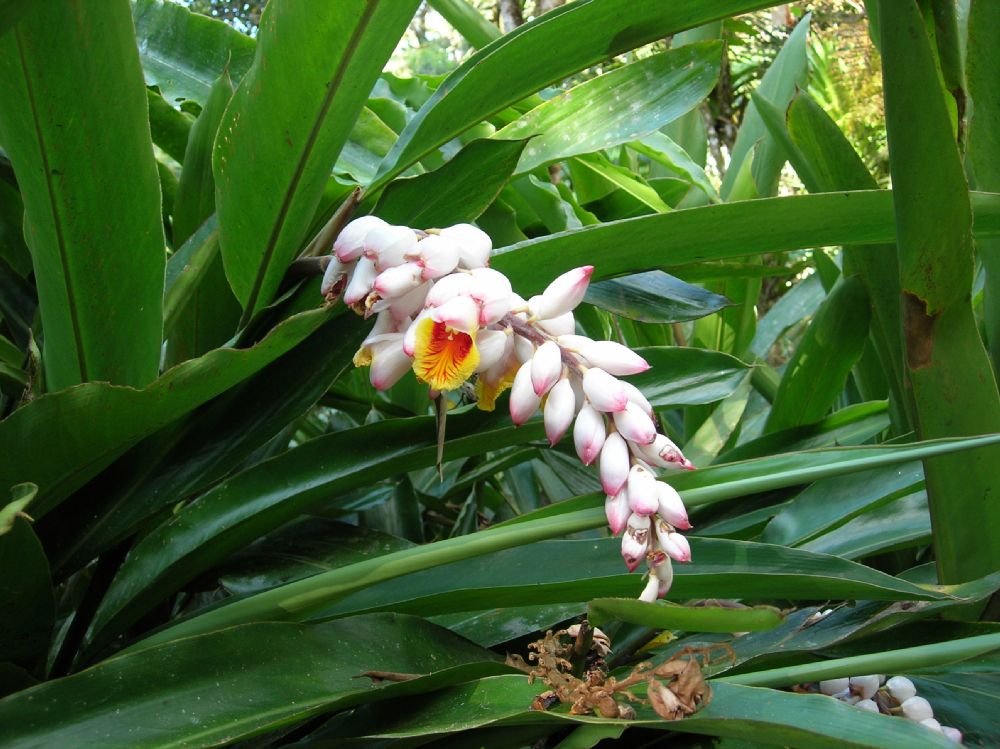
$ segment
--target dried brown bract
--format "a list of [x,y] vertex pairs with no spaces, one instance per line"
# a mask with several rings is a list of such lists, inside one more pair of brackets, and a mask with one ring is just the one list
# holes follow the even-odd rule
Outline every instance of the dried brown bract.
[[[656,713],[667,720],[677,720],[692,714],[711,701],[711,689],[703,677],[698,657],[705,663],[709,662],[708,648],[686,648],[669,660],[654,667],[649,663],[641,663],[621,682],[608,675],[602,656],[607,654],[611,641],[599,630],[592,630],[585,624],[556,632],[548,631],[545,637],[529,645],[528,663],[520,655],[508,655],[506,663],[528,674],[530,683],[539,678],[552,689],[536,697],[531,706],[531,710],[547,710],[557,702],[570,704],[570,714],[595,714],[607,718],[634,719],[635,711],[627,702],[647,702],[628,691],[633,687],[645,683],[649,703]],[[581,634],[591,641],[589,652],[580,653]]]

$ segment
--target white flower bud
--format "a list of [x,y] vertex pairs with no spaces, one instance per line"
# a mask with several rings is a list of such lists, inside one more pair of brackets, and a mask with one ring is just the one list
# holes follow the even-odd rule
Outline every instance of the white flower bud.
[[851,691],[860,696],[862,700],[869,699],[878,691],[879,685],[879,675],[867,675],[851,677],[850,681]]
[[353,305],[365,299],[371,291],[377,274],[374,263],[368,258],[363,257],[358,260],[344,293],[344,304]]
[[475,371],[480,372],[488,369],[501,360],[505,352],[509,337],[504,330],[480,329],[476,335],[476,346],[479,352],[480,360]]
[[614,413],[613,416],[616,428],[621,432],[623,437],[637,444],[650,444],[654,442],[657,434],[655,425],[647,414],[632,402],[628,402],[625,409]]
[[332,292],[339,281],[349,273],[353,266],[343,263],[334,255],[330,256],[328,264],[324,272],[320,290],[322,296],[326,296]]
[[549,392],[543,409],[543,417],[546,434],[551,447],[560,441],[572,422],[576,412],[576,399],[571,382],[567,379],[561,379]]
[[897,702],[901,703],[916,695],[917,690],[912,681],[906,677],[902,676],[895,676],[886,681],[886,687],[889,693]]
[[364,254],[375,262],[376,267],[380,272],[403,263],[406,257],[417,244],[417,237],[413,230],[408,227],[385,224],[372,229],[365,235]]
[[412,359],[404,353],[402,346],[402,335],[396,333],[391,341],[383,341],[372,345],[372,360],[369,373],[371,383],[376,389],[381,391],[389,388],[397,382],[411,369]]
[[682,534],[671,531],[666,526],[660,519],[655,524],[657,539],[662,549],[670,557],[676,561],[681,562],[687,562],[691,561],[691,550],[688,540]]
[[388,268],[380,273],[376,278],[373,285],[375,291],[384,299],[390,299],[403,296],[415,289],[423,283],[422,274],[423,269],[416,262],[408,262]]
[[901,707],[903,714],[909,719],[918,722],[933,717],[933,710],[930,704],[925,698],[918,696],[913,696],[902,702]]
[[855,704],[855,707],[868,711],[872,712],[879,713],[880,711],[877,704],[873,700],[869,699],[863,699]]
[[628,520],[622,543],[622,555],[630,572],[634,571],[645,557],[649,542],[650,526],[650,521],[648,517],[640,516],[633,513]]
[[585,395],[596,410],[604,412],[619,412],[625,410],[629,401],[621,381],[599,368],[590,368],[584,374],[582,383]]
[[620,434],[615,432],[607,436],[600,454],[599,473],[604,492],[608,495],[617,495],[625,485],[630,473],[630,457],[627,444]]
[[590,465],[599,454],[606,438],[606,428],[603,418],[599,412],[589,405],[584,404],[576,418],[574,428],[574,442],[577,453],[584,465]]
[[936,719],[931,717],[918,722],[922,725],[934,731],[939,733],[943,733],[942,726]]
[[583,299],[593,271],[593,266],[588,265],[571,270],[559,276],[548,285],[542,294],[530,299],[528,305],[532,316],[541,320],[550,320],[573,310]]
[[659,593],[660,581],[654,570],[650,572],[643,590],[638,599],[648,603],[654,603],[658,599]]
[[526,422],[537,410],[542,400],[535,393],[531,383],[530,362],[525,362],[518,370],[513,381],[509,403],[511,418],[515,425],[520,425]]
[[535,352],[531,360],[531,377],[534,390],[537,395],[541,396],[548,392],[561,377],[563,368],[560,347],[553,341],[545,341]]
[[336,239],[333,246],[334,253],[342,263],[347,263],[357,259],[363,254],[365,244],[365,238],[369,231],[375,228],[387,226],[386,222],[377,217],[368,215],[354,219],[345,226]]
[[475,268],[469,275],[475,280],[470,295],[481,305],[480,324],[485,325],[490,325],[499,321],[510,311],[513,298],[512,288],[510,282],[504,274],[489,268]]
[[446,275],[455,270],[459,260],[459,247],[455,242],[445,237],[431,234],[422,239],[404,256],[409,260],[418,262],[422,269],[422,276],[423,280],[435,279]]
[[592,341],[581,349],[580,354],[592,366],[601,368],[613,375],[629,375],[638,373],[648,370],[650,366],[648,362],[629,348],[619,343],[612,341]]
[[430,316],[436,322],[442,322],[451,329],[469,334],[473,334],[478,329],[479,309],[475,301],[466,296],[456,296],[431,310]]
[[962,744],[963,740],[963,735],[961,731],[956,728],[948,726],[941,726],[940,728],[945,737],[957,744]]
[[839,678],[820,681],[819,684],[820,691],[824,694],[830,696],[835,696],[849,689],[850,683],[849,678]]
[[658,508],[658,490],[656,478],[652,473],[641,466],[635,464],[629,471],[627,481],[627,494],[630,507],[634,513],[645,516],[654,514]]
[[462,223],[441,230],[439,235],[456,242],[460,249],[460,256],[459,265],[464,268],[471,269],[487,266],[492,248],[492,242],[489,236],[479,228],[467,223]]
[[686,530],[692,527],[684,504],[678,492],[670,485],[665,482],[657,481],[657,493],[658,507],[657,512],[662,519],[676,528]]
[[606,496],[605,507],[607,520],[611,531],[616,536],[623,531],[631,514],[624,489],[614,496]]

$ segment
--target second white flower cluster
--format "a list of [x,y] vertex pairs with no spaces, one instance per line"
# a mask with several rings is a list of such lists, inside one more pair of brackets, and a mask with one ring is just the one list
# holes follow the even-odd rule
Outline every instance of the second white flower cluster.
[[492,411],[499,394],[510,388],[509,412],[515,425],[523,424],[541,408],[546,436],[553,446],[572,428],[576,453],[586,466],[598,461],[610,529],[622,538],[622,554],[631,572],[646,559],[651,576],[640,598],[652,601],[668,592],[672,579],[671,560],[691,561],[690,545],[680,531],[691,527],[683,502],[671,485],[657,479],[655,469],[693,469],[676,445],[657,429],[653,407],[635,385],[618,378],[646,371],[650,365],[627,346],[611,341],[599,341],[577,334],[573,311],[583,299],[594,267],[576,267],[553,280],[542,293],[526,300],[514,292],[505,275],[488,267],[492,244],[487,234],[467,223],[427,232],[390,224],[370,215],[350,222],[338,236],[323,280],[322,293],[330,302],[342,294],[344,302],[364,317],[377,316],[374,326],[354,358],[356,366],[370,366],[370,380],[377,389],[388,389],[410,369],[431,388],[431,396],[458,388],[474,376],[478,407]]

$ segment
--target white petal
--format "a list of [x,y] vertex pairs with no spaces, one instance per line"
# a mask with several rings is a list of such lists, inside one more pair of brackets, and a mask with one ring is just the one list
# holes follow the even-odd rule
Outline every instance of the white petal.
[[460,246],[460,266],[469,269],[478,268],[488,265],[492,244],[490,237],[482,230],[470,224],[464,223],[442,229],[440,235],[453,240]]
[[355,304],[366,298],[371,291],[377,274],[374,263],[368,258],[363,257],[358,260],[344,293],[344,302],[348,305]]
[[877,704],[873,700],[869,699],[864,699],[855,704],[857,708],[872,712],[879,713],[880,711]]
[[468,296],[473,290],[475,281],[466,273],[454,273],[436,280],[433,286],[427,295],[426,306],[431,307],[436,307],[457,296]]
[[402,320],[406,318],[412,318],[420,311],[424,304],[428,292],[431,287],[431,282],[425,282],[411,291],[399,297],[389,300],[389,308],[393,316],[398,320]]
[[655,573],[650,572],[649,576],[642,592],[639,597],[639,600],[649,603],[653,603],[657,600],[660,582],[658,577]]
[[879,685],[879,677],[876,675],[850,677],[850,683],[852,692],[860,696],[862,700],[869,699],[878,691]]
[[572,385],[568,379],[562,379],[549,392],[543,411],[544,426],[549,443],[553,446],[560,441],[572,422],[576,411],[576,400]]
[[573,335],[576,328],[575,319],[572,312],[565,312],[567,313],[551,319],[537,321],[537,326],[547,333],[552,336]]
[[535,346],[527,339],[519,335],[514,335],[514,340],[515,350],[517,357],[520,362],[527,362],[534,356]]
[[411,369],[412,359],[404,353],[401,340],[402,336],[399,336],[399,341],[383,343],[374,348],[372,362],[370,366],[370,381],[377,390],[385,390],[392,386]]
[[652,418],[654,414],[652,406],[641,391],[632,383],[623,380],[622,384],[626,391],[628,399],[638,406]]
[[885,683],[888,691],[892,697],[901,703],[911,697],[915,696],[917,692],[916,688],[911,680],[904,676],[894,676]]
[[491,367],[501,359],[505,351],[509,336],[505,331],[500,330],[480,329],[476,336],[476,346],[479,352],[480,360],[475,372],[481,372]]
[[916,722],[920,722],[928,718],[933,718],[933,710],[930,704],[925,698],[918,696],[913,696],[904,701],[901,705],[901,709],[903,713],[907,718]]
[[335,255],[330,257],[328,264],[325,270],[321,284],[321,295],[326,296],[331,293],[339,281],[351,271],[353,267],[351,264],[341,262]]
[[373,285],[376,292],[384,299],[390,299],[403,296],[417,288],[422,284],[422,274],[423,270],[417,263],[407,262],[400,265],[388,268],[380,273],[376,278]]
[[431,234],[420,240],[410,252],[410,256],[416,256],[423,268],[423,276],[425,280],[438,278],[453,272],[459,263],[459,246],[454,241],[442,236]]
[[847,677],[819,681],[820,691],[824,694],[830,696],[837,695],[849,689],[850,681]]
[[365,237],[365,256],[374,260],[379,271],[402,264],[406,256],[417,244],[417,236],[409,227],[386,225],[372,228]]
[[631,512],[628,506],[627,498],[624,491],[621,491],[613,496],[610,495],[606,497],[605,506],[607,520],[611,531],[616,536],[624,530]]
[[625,532],[622,538],[622,555],[630,572],[635,570],[645,557],[648,547],[650,531],[650,519],[633,514],[628,519]]
[[598,367],[613,375],[629,375],[643,372],[650,368],[648,362],[629,348],[614,341],[593,341],[581,349],[580,354],[589,362],[591,366]]
[[603,370],[596,368],[589,368],[583,376],[583,386],[584,392],[596,410],[607,412],[617,412],[625,410],[628,403],[628,398],[621,382]]
[[436,307],[431,310],[431,318],[438,322],[442,322],[449,327],[455,330],[471,334],[478,330],[479,312],[478,306],[470,297],[458,296]]
[[561,351],[558,345],[553,341],[547,341],[536,350],[531,360],[531,377],[534,390],[538,396],[544,395],[560,379],[562,372],[562,366]]

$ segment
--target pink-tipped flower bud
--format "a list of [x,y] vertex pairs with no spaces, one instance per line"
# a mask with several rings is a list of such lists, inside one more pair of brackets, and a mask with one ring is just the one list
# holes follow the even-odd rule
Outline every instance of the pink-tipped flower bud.
[[529,300],[529,308],[532,316],[541,320],[550,320],[573,310],[583,299],[594,267],[588,265],[571,270],[559,276],[548,285],[542,294]]
[[460,255],[459,266],[468,269],[473,269],[487,266],[492,248],[492,242],[489,236],[479,228],[467,223],[462,223],[441,230],[439,235],[455,242],[459,247]]
[[330,257],[322,279],[320,293],[325,297],[334,292],[335,287],[341,282],[350,271],[353,266],[343,263],[334,255]]
[[678,447],[665,435],[657,434],[653,442],[649,444],[636,444],[635,448],[639,457],[651,465],[660,468],[680,468],[686,460]]
[[540,397],[536,395],[531,383],[530,362],[526,362],[518,369],[512,384],[509,406],[511,418],[515,425],[520,425],[526,422],[537,410],[541,401]]
[[428,280],[436,279],[454,271],[458,264],[460,251],[458,246],[454,241],[442,236],[432,234],[421,239],[406,255],[406,259],[417,262],[422,267],[422,280]]
[[676,528],[683,530],[692,528],[685,506],[679,494],[671,485],[661,481],[657,481],[658,514],[665,521]]
[[396,226],[387,224],[372,229],[366,234],[364,246],[364,255],[374,261],[377,268],[380,272],[403,263],[417,244],[417,237],[413,230],[404,226]]
[[604,412],[619,412],[625,410],[629,401],[621,381],[599,368],[589,368],[584,374],[582,379],[583,389],[586,396],[596,410]]
[[531,377],[534,390],[537,395],[541,396],[548,392],[560,378],[562,374],[562,367],[561,351],[558,345],[553,341],[545,341],[535,352],[531,360]]
[[943,735],[955,744],[961,745],[963,742],[963,735],[961,731],[956,728],[948,726],[941,726],[940,729]]
[[631,514],[628,504],[625,491],[624,490],[615,495],[607,495],[605,503],[606,515],[611,532],[616,536],[624,530]]
[[621,381],[624,387],[629,401],[635,404],[643,410],[648,415],[653,418],[654,414],[652,405],[640,390],[633,384],[626,381]]
[[616,427],[626,439],[638,444],[650,444],[654,442],[657,434],[655,425],[647,414],[639,407],[629,401],[624,409],[613,414]]
[[377,273],[374,263],[369,258],[363,257],[358,260],[344,293],[344,304],[353,305],[365,299],[372,290]]
[[434,281],[433,285],[426,298],[426,307],[436,307],[458,296],[469,296],[473,290],[475,282],[468,274],[460,273],[455,273],[443,277]]
[[584,404],[576,418],[574,428],[574,442],[577,454],[584,465],[590,465],[599,454],[606,439],[606,427],[603,418],[599,412],[589,405]]
[[648,548],[650,531],[650,518],[633,513],[628,519],[625,532],[622,538],[622,555],[630,572],[634,571],[645,557]]
[[544,405],[543,415],[544,425],[547,437],[551,447],[560,441],[572,422],[576,412],[576,399],[571,382],[567,379],[562,379],[550,390]]
[[648,370],[650,366],[648,362],[629,348],[619,343],[612,341],[593,341],[581,349],[580,354],[591,366],[600,368],[613,375],[627,375],[636,374]]
[[391,340],[383,341],[372,346],[372,360],[369,372],[370,382],[376,389],[381,391],[386,390],[400,380],[412,367],[412,358],[405,354],[402,347],[402,335],[396,334]]
[[617,495],[625,485],[629,476],[630,466],[630,453],[626,442],[616,431],[607,436],[600,454],[599,473],[603,490],[608,495]]
[[376,278],[373,285],[375,291],[384,299],[389,299],[403,296],[412,291],[422,284],[422,269],[416,262],[407,262],[400,265],[388,268],[380,273]]
[[657,512],[658,506],[658,490],[656,478],[651,472],[639,465],[633,465],[630,470],[627,479],[627,489],[629,505],[634,513],[645,516],[651,515]]
[[691,559],[691,550],[688,540],[681,534],[673,531],[660,519],[655,525],[656,536],[660,546],[666,554],[676,561],[681,562],[689,562]]
[[510,282],[505,275],[492,269],[483,267],[472,270],[469,275],[473,278],[474,284],[470,294],[480,305],[480,325],[491,325],[501,320],[511,309],[513,294]]
[[345,226],[336,239],[333,246],[334,253],[341,262],[347,263],[358,259],[364,253],[366,235],[373,229],[389,225],[378,217],[368,215],[354,219]]

